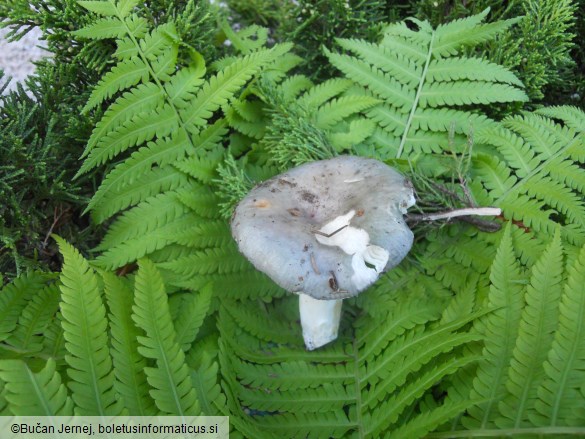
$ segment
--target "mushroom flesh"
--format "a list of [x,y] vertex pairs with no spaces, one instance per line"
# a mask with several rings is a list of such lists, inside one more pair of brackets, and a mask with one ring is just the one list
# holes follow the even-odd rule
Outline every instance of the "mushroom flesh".
[[341,157],[304,164],[257,185],[237,206],[231,224],[232,234],[242,252],[257,269],[265,273],[281,287],[300,296],[299,306],[304,340],[308,350],[315,349],[337,338],[342,300],[355,296],[375,282],[380,274],[396,266],[406,255],[412,246],[413,235],[403,219],[407,209],[415,203],[412,185],[402,174],[378,160],[350,156]]

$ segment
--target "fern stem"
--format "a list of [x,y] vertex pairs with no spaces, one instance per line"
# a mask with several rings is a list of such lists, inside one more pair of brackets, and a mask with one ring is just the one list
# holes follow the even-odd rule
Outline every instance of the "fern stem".
[[400,158],[403,151],[406,140],[409,133],[410,127],[415,113],[417,109],[422,90],[428,70],[428,69],[432,56],[433,45],[435,34],[433,30],[429,44],[428,52],[425,64],[414,100],[412,106],[410,113],[406,122],[404,132],[402,136],[398,151],[396,157],[398,159]]

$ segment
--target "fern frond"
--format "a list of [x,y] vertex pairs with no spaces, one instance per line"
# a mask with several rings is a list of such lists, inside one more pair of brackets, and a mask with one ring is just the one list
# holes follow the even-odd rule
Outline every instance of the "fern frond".
[[530,419],[537,425],[571,425],[577,421],[576,412],[571,409],[582,405],[584,396],[581,392],[582,385],[585,380],[585,325],[582,317],[585,313],[585,294],[583,294],[583,285],[585,285],[585,245],[580,251],[578,257],[568,269],[568,277],[561,298],[559,309],[558,326],[547,360],[544,364],[545,380],[538,389],[538,398],[535,404],[537,414]]
[[187,277],[191,277],[197,274],[206,274],[217,273],[221,274],[239,272],[250,268],[250,264],[238,251],[233,243],[223,248],[208,248],[204,250],[194,252],[185,257],[164,263],[160,264],[161,268],[168,269],[176,273]]
[[140,113],[136,115],[129,121],[115,131],[110,134],[97,146],[92,149],[80,169],[79,173],[84,173],[93,168],[104,163],[128,149],[145,142],[151,140],[155,137],[162,138],[169,135],[178,129],[178,121],[174,109],[168,105],[163,105],[162,107],[151,111],[147,113]]
[[334,99],[321,106],[314,114],[315,123],[319,128],[324,129],[330,128],[340,121],[348,117],[349,116],[367,109],[375,105],[379,102],[378,100],[367,96],[345,96],[340,98]]
[[[362,89],[362,93],[375,96],[384,102],[368,111],[368,116],[390,135],[382,159],[399,158],[404,154],[411,157],[420,152],[428,153],[433,152],[440,153],[452,147],[457,142],[466,143],[465,137],[487,126],[491,126],[494,122],[467,109],[454,110],[450,107],[528,100],[522,89],[522,85],[515,75],[505,68],[483,59],[457,56],[462,47],[476,45],[491,38],[516,21],[510,20],[484,25],[480,24],[487,14],[487,10],[480,14],[443,25],[433,30],[428,22],[413,20],[419,30],[411,30],[403,23],[391,25],[385,28],[382,43],[372,44],[357,40],[339,40],[339,45],[356,55],[344,55],[325,51],[331,63]],[[374,133],[369,141],[375,145],[380,142]],[[454,124],[457,130],[450,129]]]
[[434,409],[419,414],[411,420],[392,431],[391,434],[385,437],[392,439],[397,439],[409,437],[415,438],[424,437],[439,426],[444,423],[445,419],[453,419],[470,407],[475,401],[465,398],[448,398],[446,402]]
[[161,413],[169,415],[192,416],[199,414],[199,406],[195,392],[193,388],[183,352],[178,344],[176,334],[170,316],[167,298],[162,280],[159,273],[153,263],[146,259],[141,259],[139,263],[139,268],[135,283],[135,292],[132,318],[138,327],[145,331],[145,336],[138,336],[139,345],[138,352],[145,357],[156,360],[156,367],[148,367],[144,369],[149,383],[152,387],[150,393]]
[[[83,28],[72,32],[73,35],[83,38],[101,39],[122,38],[126,33],[126,27],[123,21],[122,21],[117,18],[110,18],[102,18]],[[96,3],[109,4],[106,2],[94,2]]]
[[585,208],[583,204],[583,185],[585,181],[585,172],[582,168],[585,156],[580,152],[585,144],[584,138],[573,130],[559,125],[547,118],[536,114],[527,113],[521,116],[505,118],[500,127],[484,129],[478,137],[478,141],[496,146],[503,160],[478,156],[474,164],[480,177],[481,184],[488,190],[490,198],[487,202],[501,207],[505,216],[521,222],[539,233],[553,234],[555,227],[555,220],[564,226],[561,230],[563,238],[568,239],[570,243],[581,246],[585,241]]
[[[149,142],[147,146],[143,147],[136,151],[126,160],[115,167],[105,178],[90,202],[86,210],[96,209],[96,207],[105,204],[104,209],[112,211],[114,213],[127,206],[116,206],[112,207],[108,206],[109,193],[112,192],[123,190],[126,185],[143,176],[157,164],[162,167],[184,157],[187,150],[191,144],[181,131],[177,134],[167,138],[162,138],[154,142]],[[105,215],[95,212],[96,219],[104,217],[97,222],[101,222],[111,215]],[[148,196],[142,195],[143,199]],[[123,191],[121,195],[126,195]]]
[[552,107],[547,107],[536,110],[536,113],[553,118],[562,120],[567,126],[579,132],[585,131],[585,112],[580,108],[572,106],[550,106]]
[[204,349],[199,356],[200,367],[196,370],[191,372],[191,379],[196,390],[198,398],[200,402],[203,415],[212,416],[218,416],[226,413],[225,404],[225,396],[222,392],[222,390],[217,381],[219,368],[218,364],[211,355],[207,349]]
[[284,92],[283,95],[283,99],[285,102],[289,102],[293,101],[304,91],[311,89],[314,85],[310,79],[303,75],[293,75],[282,81],[281,86]]
[[59,308],[59,287],[55,284],[36,291],[23,311],[18,321],[18,325],[6,342],[22,352],[38,352],[42,350],[42,345],[43,339],[42,335]]
[[483,352],[484,360],[479,363],[477,374],[474,380],[474,389],[472,397],[487,400],[468,411],[480,428],[486,428],[493,425],[493,418],[496,411],[497,404],[505,394],[505,379],[509,370],[509,360],[514,350],[523,304],[521,282],[523,278],[514,252],[511,234],[511,224],[507,225],[492,266],[490,276],[491,285],[488,300],[488,307],[494,310],[482,320],[478,320],[477,329],[485,338]]
[[109,1],[91,0],[83,0],[78,2],[78,4],[89,11],[103,16],[110,17],[118,15],[118,10],[116,6],[113,2]]
[[409,383],[397,394],[380,404],[379,409],[380,413],[384,413],[384,417],[378,414],[363,416],[363,422],[365,426],[364,431],[367,435],[378,438],[381,433],[398,420],[400,415],[418,398],[422,396],[424,392],[445,377],[474,362],[478,361],[482,357],[478,356],[470,355],[454,359],[449,359],[432,368],[413,382]]
[[212,285],[210,284],[203,288],[196,294],[190,293],[184,302],[184,306],[180,310],[179,315],[175,322],[175,329],[177,337],[177,341],[184,352],[188,351],[195,340],[202,324],[208,313],[211,303],[213,291]]
[[65,358],[69,367],[67,371],[70,378],[68,385],[75,403],[75,413],[81,415],[119,415],[123,411],[121,401],[117,399],[113,387],[114,377],[111,358],[107,342],[107,322],[105,309],[99,288],[97,276],[77,250],[60,238],[56,237],[64,261],[61,277],[61,310],[65,344],[68,353]]
[[88,101],[82,112],[87,112],[118,92],[145,81],[149,78],[150,73],[147,65],[139,57],[134,57],[122,61],[112,68],[112,70],[105,75],[93,91]]
[[513,352],[513,356],[510,366],[506,386],[510,395],[499,405],[500,412],[504,418],[496,422],[501,427],[510,427],[519,428],[531,425],[529,420],[535,413],[536,388],[544,380],[544,370],[539,366],[546,360],[547,348],[551,346],[558,319],[557,310],[562,291],[563,269],[563,251],[558,230],[552,242],[532,269],[532,274],[525,296],[526,304],[522,312],[516,345]]
[[45,330],[43,342],[43,353],[56,360],[60,364],[65,362],[64,359],[67,352],[65,346],[64,332],[61,323],[61,316],[58,312],[54,319],[49,324]]
[[522,82],[509,70],[500,65],[477,58],[452,57],[450,58],[441,58],[432,60],[428,66],[427,77],[430,81],[435,82],[457,80],[490,81],[505,83],[517,86],[523,88]]
[[269,50],[260,50],[237,60],[211,78],[202,86],[200,91],[195,97],[190,107],[181,111],[181,116],[184,121],[184,125],[189,132],[193,135],[198,134],[204,124],[213,114],[213,112],[226,103],[229,98],[266,64],[289,50],[291,46],[285,45],[281,45]]
[[170,79],[165,85],[165,91],[168,97],[169,103],[177,108],[183,108],[187,107],[197,91],[204,82],[203,75],[206,73],[204,61],[200,59],[196,67],[190,67],[181,69],[174,75]]
[[520,20],[520,18],[509,19],[487,24],[480,24],[489,12],[489,7],[481,13],[470,17],[453,21],[449,23],[440,25],[437,28],[435,40],[433,42],[433,55],[443,57],[458,54],[463,47],[476,45],[492,39],[499,33],[503,31]]
[[343,48],[352,52],[365,62],[369,62],[381,68],[384,72],[388,73],[406,85],[417,85],[422,73],[422,69],[417,63],[405,56],[400,55],[400,52],[394,52],[389,50],[385,47],[359,40],[353,39],[338,39],[337,42]]
[[[231,245],[233,239],[229,227],[224,220],[205,220],[200,223],[196,223],[184,230],[177,233],[176,240],[177,243],[192,248],[223,248]],[[170,258],[166,260],[172,260]]]
[[375,124],[371,120],[363,118],[359,118],[353,120],[350,122],[346,132],[334,132],[329,134],[328,138],[332,145],[337,151],[341,152],[350,148],[355,145],[358,145],[372,135],[375,129]]
[[444,83],[440,82],[435,82],[424,86],[420,94],[420,104],[425,107],[428,106],[432,108],[445,105],[452,106],[458,106],[476,104],[500,102],[527,101],[527,98],[524,92],[513,86],[505,84],[493,83],[475,80],[477,81],[460,81]]
[[104,289],[109,311],[109,316],[111,340],[111,351],[115,376],[114,387],[117,393],[123,398],[125,406],[131,416],[147,416],[156,414],[154,403],[149,394],[149,388],[144,370],[147,365],[147,360],[138,353],[138,337],[140,332],[133,322],[131,317],[133,300],[132,291],[123,280],[110,273],[103,273]]
[[96,265],[108,269],[113,269],[123,266],[164,247],[168,245],[176,242],[176,236],[179,231],[189,226],[200,219],[198,216],[190,212],[183,215],[161,225],[147,235],[138,236],[116,244],[100,255],[95,261]]
[[[370,388],[362,397],[362,404],[366,407],[373,408],[398,387],[404,384],[408,375],[419,370],[422,366],[441,353],[452,351],[455,347],[481,339],[477,334],[469,333],[462,333],[452,334],[448,332],[469,322],[468,318],[444,325],[438,330],[425,334],[423,328],[415,328],[396,340],[383,356],[369,361],[361,381],[370,383]],[[388,370],[389,364],[393,364],[397,367]]]
[[73,402],[70,397],[58,371],[54,360],[49,358],[43,368],[37,373],[33,372],[27,363],[21,360],[0,360],[0,380],[4,381],[4,397],[8,403],[8,408],[14,416],[73,416]]
[[325,49],[325,52],[331,62],[344,73],[350,79],[356,83],[368,88],[379,98],[388,102],[394,102],[396,106],[402,107],[406,107],[415,100],[415,93],[404,86],[390,75],[364,61],[358,60],[350,56],[335,54]]
[[318,108],[330,99],[344,92],[350,88],[352,84],[352,82],[346,79],[334,78],[312,87],[297,100],[297,103],[302,107],[311,110]]
[[[400,414],[417,402],[440,379],[477,360],[475,355],[461,356],[457,349],[454,355],[439,356],[437,352],[451,352],[455,346],[461,346],[479,337],[463,330],[477,315],[467,316],[439,327],[429,324],[428,318],[437,319],[441,310],[430,303],[407,300],[395,310],[390,302],[380,317],[387,323],[380,326],[380,319],[364,316],[357,322],[355,335],[342,323],[339,341],[318,351],[307,353],[294,338],[294,324],[298,317],[296,297],[263,304],[264,309],[257,310],[258,304],[226,301],[220,310],[219,328],[221,332],[220,355],[221,372],[225,380],[226,392],[236,398],[236,404],[245,406],[250,413],[259,415],[252,418],[259,429],[273,435],[296,437],[307,433],[306,426],[317,428],[316,437],[339,434],[347,436],[382,437],[401,425]],[[456,415],[454,411],[445,410],[443,419],[434,419],[439,424]],[[383,402],[390,394],[396,404]],[[389,419],[388,414],[394,409],[397,413]],[[339,413],[347,413],[348,417],[339,417]],[[383,389],[377,398],[377,389]]]
[[[86,148],[81,158],[86,157],[89,152],[97,145],[104,142],[104,139],[108,134],[113,132],[125,122],[129,120],[135,114],[142,112],[149,112],[162,105],[163,101],[163,95],[158,87],[154,84],[150,83],[140,85],[128,92],[126,92],[107,109],[103,116],[97,123],[91,135]],[[78,174],[82,173],[79,170]]]
[[35,291],[39,291],[50,278],[47,274],[38,272],[31,272],[19,277],[12,282],[3,287],[0,291],[0,341],[6,340],[12,333],[16,327],[19,317],[29,301],[32,297]]

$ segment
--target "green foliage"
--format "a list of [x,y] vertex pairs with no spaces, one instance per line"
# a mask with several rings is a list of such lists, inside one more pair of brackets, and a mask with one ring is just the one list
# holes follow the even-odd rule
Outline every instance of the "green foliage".
[[[255,25],[235,31],[222,21],[218,26],[232,44],[220,60],[205,52],[192,35],[206,35],[206,19],[187,7],[181,13],[136,7],[132,1],[80,2],[95,15],[73,37],[107,45],[114,38],[112,68],[99,79],[83,106],[83,117],[95,118],[78,179],[106,166],[106,172],[87,208],[93,220],[108,228],[91,261],[58,237],[64,264],[59,280],[35,272],[22,277],[0,290],[0,413],[171,414],[228,414],[235,434],[245,437],[381,437],[556,436],[585,434],[584,354],[585,212],[584,207],[585,113],[577,107],[557,106],[495,118],[529,99],[515,73],[477,54],[511,29],[517,18],[483,24],[488,11],[433,28],[427,21],[413,20],[383,26],[378,39],[340,38],[324,52],[330,63],[300,73],[309,43],[293,55],[290,44],[269,45],[270,31]],[[365,155],[383,160],[413,176],[423,213],[451,206],[500,206],[503,215],[478,226],[453,222],[419,231],[410,257],[383,277],[366,293],[345,301],[339,339],[320,350],[306,351],[300,335],[298,301],[252,267],[236,249],[226,219],[239,199],[255,184],[295,165],[340,154]],[[335,68],[345,77],[316,80]],[[186,16],[199,17],[201,26],[190,30]],[[271,24],[274,8],[261,15]],[[326,16],[322,10],[311,24]]]
[[[29,269],[57,270],[59,266],[56,246],[48,239],[51,232],[58,232],[87,252],[100,238],[99,228],[93,227],[80,214],[101,178],[101,171],[96,170],[73,182],[72,177],[77,171],[80,152],[88,139],[99,115],[82,114],[81,110],[86,103],[89,91],[109,67],[114,45],[108,40],[87,40],[71,33],[72,29],[80,28],[92,22],[95,16],[73,0],[53,0],[43,1],[8,0],[0,4],[0,26],[9,27],[8,40],[18,40],[34,26],[41,28],[49,59],[38,62],[35,74],[27,79],[26,84],[0,99],[0,155],[3,159],[0,168],[0,197],[4,201],[0,207],[0,269],[4,282]],[[127,3],[128,8],[134,7],[153,22],[164,23],[173,21],[185,47],[193,47],[210,57],[215,55],[215,17],[206,2],[157,0],[146,3],[140,2]],[[97,12],[106,13],[110,9],[98,6]]]
[[523,16],[518,25],[505,32],[495,41],[483,47],[488,58],[509,68],[516,73],[525,85],[528,96],[534,100],[540,100],[546,97],[549,103],[562,101],[568,103],[583,102],[583,96],[575,95],[576,89],[583,90],[582,64],[576,65],[576,57],[570,52],[581,51],[575,44],[575,27],[584,10],[582,2],[570,0],[522,0],[502,1],[482,0],[470,2],[456,2],[449,0],[424,0],[413,3],[414,16],[427,18],[434,24],[444,23],[454,19],[478,13],[486,7],[492,8],[492,20]]
[[323,47],[333,47],[336,38],[374,38],[378,33],[380,23],[386,19],[386,3],[379,0],[302,0],[296,2],[257,0],[252,1],[228,0],[228,4],[237,23],[246,25],[259,24],[271,28],[276,41],[290,41],[295,43],[297,52],[305,61],[300,68],[302,73],[314,80],[323,80],[329,78],[333,72],[332,66],[327,63],[322,51]]
[[[512,24],[515,20],[484,24],[480,24],[488,10],[478,15],[440,26],[434,31],[427,22],[415,22],[418,27],[416,31],[409,29],[404,22],[386,26],[381,43],[374,44],[356,40],[339,40],[338,44],[353,55],[348,55],[326,52],[331,62],[367,94],[384,101],[367,112],[368,118],[377,124],[376,130],[369,140],[369,153],[382,160],[404,157],[414,157],[421,153],[439,153],[450,148],[460,153],[462,149],[458,144],[471,133],[479,131],[493,124],[491,120],[480,114],[466,110],[464,106],[526,100],[519,81],[511,72],[481,59],[461,56],[463,49],[488,40]],[[450,145],[447,134],[451,131],[455,134],[454,144]]]
[[537,114],[528,114],[507,117],[498,128],[485,130],[478,136],[479,140],[495,146],[497,153],[489,152],[477,154],[472,171],[477,174],[476,199],[481,203],[492,204],[502,207],[505,217],[519,221],[536,232],[552,235],[558,223],[565,225],[562,229],[563,237],[572,243],[581,246],[585,241],[585,207],[583,197],[585,178],[583,150],[585,146],[585,113],[575,108],[563,107],[555,109],[544,109],[539,113],[563,120],[565,127]]
[[[204,290],[198,295],[177,292],[171,299],[167,296],[158,271],[149,260],[141,260],[139,269],[133,280],[120,278],[110,273],[97,273],[74,247],[57,237],[65,261],[58,285],[60,292],[52,302],[59,301],[60,313],[54,308],[45,313],[59,325],[58,331],[65,340],[64,359],[48,352],[15,350],[8,339],[1,345],[0,378],[5,404],[2,415],[37,415],[108,414],[113,415],[200,414],[198,398],[192,379],[200,380],[200,374],[211,380],[204,387],[212,389],[215,383],[216,363],[213,357],[208,357],[206,362],[186,362],[191,350],[198,351],[200,339],[190,335],[201,327],[206,310],[202,303],[211,301],[210,289]],[[30,328],[30,309],[36,300],[14,312],[18,295],[25,294],[43,296],[47,275],[37,274],[16,281],[3,289],[0,297],[7,299],[2,306],[3,312],[16,316],[14,334],[28,330],[43,343],[49,339],[48,323]],[[194,302],[202,306],[202,315],[193,322],[181,319],[173,324],[168,302],[179,299]],[[213,410],[206,413],[217,415],[222,404],[221,394],[211,402],[205,399],[214,394],[200,394],[201,401]],[[187,343],[176,335],[190,332]]]

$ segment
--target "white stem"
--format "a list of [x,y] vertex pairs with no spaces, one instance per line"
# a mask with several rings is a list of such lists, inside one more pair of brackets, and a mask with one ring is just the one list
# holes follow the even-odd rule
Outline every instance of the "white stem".
[[474,215],[479,216],[497,216],[501,214],[501,208],[484,207],[486,208],[467,208],[454,210],[452,211],[435,214],[429,214],[423,215],[422,219],[428,221],[432,221],[457,217],[464,216]]
[[304,341],[308,350],[313,350],[322,346],[336,339],[337,338],[340,321],[342,304],[342,300],[321,300],[315,299],[305,293],[299,293],[299,304],[301,323]]

